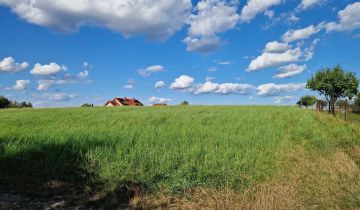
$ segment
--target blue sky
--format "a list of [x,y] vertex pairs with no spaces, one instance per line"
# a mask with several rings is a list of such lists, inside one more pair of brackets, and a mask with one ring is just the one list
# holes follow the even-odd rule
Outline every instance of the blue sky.
[[136,97],[146,104],[165,102],[171,104],[177,104],[186,99],[192,104],[294,104],[301,95],[312,93],[304,89],[304,84],[311,75],[323,66],[331,67],[339,63],[347,70],[360,73],[360,2],[347,0],[258,0],[238,1],[204,0],[200,1],[180,0],[126,0],[122,1],[105,0],[101,3],[88,0],[82,1],[70,0],[0,0],[0,23],[2,27],[0,34],[0,94],[17,101],[30,101],[37,107],[47,107],[78,106],[85,102],[101,105],[113,97]]

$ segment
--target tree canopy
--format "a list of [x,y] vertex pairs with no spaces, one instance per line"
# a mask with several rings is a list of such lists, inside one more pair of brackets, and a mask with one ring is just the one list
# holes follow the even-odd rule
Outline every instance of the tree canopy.
[[329,104],[329,111],[331,110],[335,116],[335,104],[338,98],[342,98],[351,99],[358,93],[358,89],[359,81],[353,72],[345,72],[342,67],[339,65],[332,69],[326,68],[320,70],[307,81],[306,87],[311,90],[318,91],[322,95],[324,95]]
[[306,107],[307,109],[309,106],[313,106],[316,103],[317,99],[315,96],[310,96],[309,95],[301,97],[300,104],[301,102],[301,105]]
[[8,108],[11,102],[6,98],[2,96],[0,96],[0,108]]

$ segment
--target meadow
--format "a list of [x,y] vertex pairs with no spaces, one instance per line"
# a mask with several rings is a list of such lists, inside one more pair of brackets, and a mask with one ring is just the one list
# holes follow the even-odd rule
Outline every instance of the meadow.
[[176,106],[172,107],[154,107],[76,108],[5,110],[0,110],[0,192],[11,192],[40,197],[44,199],[55,196],[63,196],[66,206],[92,206],[112,208],[121,204],[133,207],[153,208],[174,206],[193,209],[212,208],[272,209],[309,208],[355,209],[360,207],[360,121],[346,122],[329,114],[300,109],[295,107],[253,106]]

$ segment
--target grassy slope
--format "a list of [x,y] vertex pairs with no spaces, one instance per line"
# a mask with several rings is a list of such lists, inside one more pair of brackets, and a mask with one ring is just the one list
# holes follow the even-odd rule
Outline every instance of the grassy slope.
[[[94,191],[128,193],[130,188],[134,192],[147,192],[136,202],[145,205],[166,199],[173,195],[192,195],[188,197],[175,196],[178,203],[194,208],[215,205],[227,201],[223,205],[258,208],[278,207],[283,208],[304,206],[320,208],[352,208],[360,206],[360,138],[359,123],[345,123],[328,115],[287,107],[192,107],[136,108],[120,108],[16,110],[0,111],[0,183],[3,189],[10,189],[30,193],[38,192],[54,182],[84,186],[81,190],[90,193]],[[200,196],[205,193],[206,199]]]

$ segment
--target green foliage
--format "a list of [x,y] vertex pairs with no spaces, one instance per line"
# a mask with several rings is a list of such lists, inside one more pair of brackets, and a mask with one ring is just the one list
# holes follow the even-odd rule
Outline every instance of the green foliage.
[[84,103],[86,104],[81,105],[81,107],[94,107],[94,105],[89,103]]
[[329,104],[333,114],[335,114],[335,103],[338,98],[346,98],[351,99],[357,94],[359,82],[355,75],[355,73],[351,72],[345,72],[339,65],[332,69],[328,68],[319,70],[311,79],[309,79],[306,85],[307,88],[312,90],[317,91],[322,95],[324,95]]
[[317,99],[315,96],[310,96],[309,95],[301,97],[301,99],[299,103],[301,103],[301,105],[306,107],[307,109],[310,106],[312,106],[316,103]]
[[181,104],[179,105],[185,106],[190,105],[188,101],[184,100],[186,101],[181,102]]
[[31,103],[30,102],[28,103],[24,102],[24,101],[20,103],[16,101],[10,101],[9,109],[10,108],[31,108],[33,107]]
[[10,104],[10,100],[9,100],[6,98],[2,96],[0,96],[0,109],[7,108],[8,108]]
[[360,92],[355,99],[353,105],[353,110],[355,113],[359,113],[360,115]]
[[344,108],[349,107],[349,105],[348,101],[343,99],[339,99],[338,101],[337,99],[336,106],[340,109],[346,109]]

